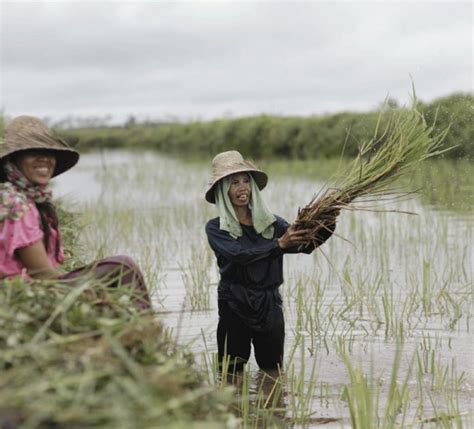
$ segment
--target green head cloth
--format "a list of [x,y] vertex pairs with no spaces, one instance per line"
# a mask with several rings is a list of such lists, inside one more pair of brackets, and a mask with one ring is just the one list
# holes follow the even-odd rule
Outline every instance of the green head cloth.
[[[218,181],[215,191],[215,195],[216,205],[218,209],[220,220],[220,229],[228,232],[234,238],[242,237],[242,228],[239,222],[232,204],[228,195],[228,191],[230,187],[231,180],[231,176],[227,176]],[[249,175],[251,186],[251,198],[249,207],[251,211],[253,226],[256,232],[267,239],[273,239],[274,227],[271,225],[277,220],[266,205],[263,199],[260,191],[251,174]]]

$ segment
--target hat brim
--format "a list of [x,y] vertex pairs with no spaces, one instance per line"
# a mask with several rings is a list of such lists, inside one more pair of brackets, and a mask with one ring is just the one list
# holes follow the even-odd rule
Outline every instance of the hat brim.
[[32,144],[26,147],[19,148],[10,150],[5,152],[0,155],[0,163],[6,158],[19,153],[31,150],[39,149],[47,151],[54,155],[56,159],[56,166],[52,178],[68,170],[77,164],[80,157],[79,153],[73,149],[66,147],[62,148],[60,147],[56,148],[46,147],[39,145]]
[[257,169],[253,169],[246,167],[247,168],[237,169],[222,175],[214,180],[209,186],[205,194],[205,200],[212,204],[215,204],[215,187],[218,182],[222,179],[229,176],[234,174],[246,172],[251,173],[253,177],[258,188],[261,190],[266,186],[268,182],[268,178],[267,174],[262,171]]
[[54,154],[56,158],[56,165],[53,177],[63,173],[76,165],[80,157],[79,153],[75,151],[55,149],[50,149]]
[[62,138],[49,129],[42,121],[37,118],[26,116],[19,116],[12,121],[4,130],[4,138],[0,142],[0,163],[7,157],[30,150],[42,150],[47,151],[56,157],[56,164],[53,176],[54,177],[66,171],[74,166],[79,161],[79,153],[68,145]]

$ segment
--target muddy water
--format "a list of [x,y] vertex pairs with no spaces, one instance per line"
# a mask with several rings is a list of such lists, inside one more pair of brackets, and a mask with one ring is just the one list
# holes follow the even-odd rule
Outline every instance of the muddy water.
[[[410,393],[409,422],[417,416],[429,418],[443,410],[449,415],[448,399],[456,396],[458,412],[469,413],[472,409],[474,342],[469,329],[473,266],[472,237],[473,216],[424,207],[415,197],[407,201],[386,203],[368,211],[345,212],[340,216],[336,236],[311,255],[285,256],[285,283],[281,289],[285,304],[286,324],[286,351],[288,368],[301,376],[308,385],[315,377],[310,371],[315,364],[318,388],[311,392],[310,407],[313,417],[342,419],[327,426],[341,427],[349,425],[347,404],[339,398],[343,387],[349,384],[348,371],[335,349],[339,339],[349,354],[354,365],[387,382],[381,384],[380,401],[383,405],[395,355],[397,325],[403,324],[403,350],[399,379],[403,380],[412,367],[409,379]],[[207,164],[185,163],[149,152],[141,153],[118,151],[83,155],[78,166],[55,180],[55,192],[71,209],[89,214],[89,221],[99,227],[85,230],[83,241],[85,254],[127,253],[135,257],[143,267],[149,284],[154,286],[156,308],[181,344],[189,344],[198,357],[211,357],[216,350],[215,336],[217,271],[204,234],[205,221],[218,214],[203,199],[209,172]],[[271,177],[264,195],[272,210],[290,221],[296,216],[297,208],[307,202],[321,188],[321,183],[289,176]],[[433,372],[449,368],[464,376],[450,393],[429,381],[435,378],[428,367],[422,376],[424,389],[420,389],[412,360],[417,352],[421,361],[435,361]],[[192,311],[189,300],[189,278],[200,275],[192,269],[203,265],[209,296],[210,307]],[[393,304],[394,326],[390,332],[381,299],[387,291]],[[412,215],[379,211],[393,209],[417,213]],[[249,366],[256,371],[253,357]],[[469,428],[473,414],[465,422]]]

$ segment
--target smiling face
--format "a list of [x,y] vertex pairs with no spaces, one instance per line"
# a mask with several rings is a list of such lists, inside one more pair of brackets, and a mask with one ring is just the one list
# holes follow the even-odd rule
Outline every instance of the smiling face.
[[230,185],[228,193],[231,202],[234,207],[242,207],[246,206],[250,203],[251,197],[251,187],[250,178],[248,173],[239,173],[233,174],[230,178]]
[[17,154],[14,158],[14,162],[18,168],[23,174],[32,184],[44,186],[48,184],[52,176],[53,176],[56,164],[56,158],[50,151],[38,150],[28,150]]

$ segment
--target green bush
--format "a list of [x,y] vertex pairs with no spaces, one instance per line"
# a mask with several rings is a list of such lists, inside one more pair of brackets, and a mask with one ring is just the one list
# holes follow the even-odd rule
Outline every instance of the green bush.
[[[222,119],[200,122],[178,123],[129,123],[121,127],[84,128],[61,130],[60,132],[69,143],[84,149],[125,147],[150,148],[174,154],[189,156],[209,156],[225,150],[236,149],[240,151],[246,156],[256,159],[267,158],[281,158],[304,159],[339,157],[343,151],[345,156],[352,157],[357,154],[360,143],[369,139],[373,136],[380,111],[376,111],[362,113],[344,112],[328,115],[301,117],[287,117],[262,115],[232,119]],[[472,159],[474,155],[473,130],[473,95],[468,93],[455,93],[426,104],[419,101],[418,108],[424,114],[428,124],[436,123],[435,133],[450,126],[450,130],[444,142],[444,147],[456,146],[444,156],[455,159],[462,158]],[[389,100],[384,108],[391,109],[399,109],[395,102]]]

